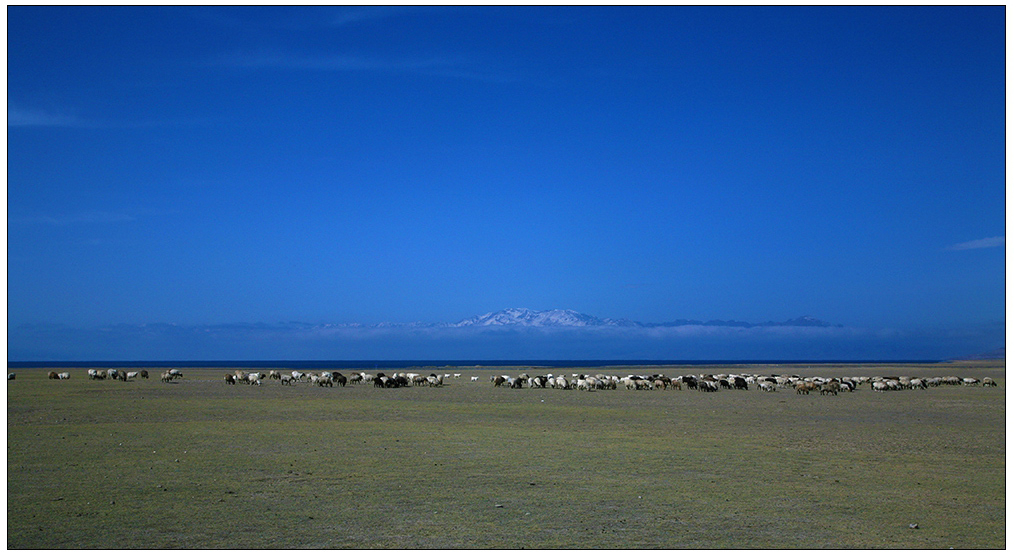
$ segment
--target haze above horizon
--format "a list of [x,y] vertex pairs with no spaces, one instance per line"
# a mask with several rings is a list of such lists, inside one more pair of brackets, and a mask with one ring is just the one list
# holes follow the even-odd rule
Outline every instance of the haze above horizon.
[[[761,358],[941,359],[1000,348],[1005,336],[1005,10],[1004,6],[781,7],[453,7],[8,6],[8,358],[276,358],[522,358],[721,359],[726,352]],[[509,307],[570,309],[605,319],[783,322],[806,314],[844,326],[841,330],[777,336],[771,331],[719,335],[562,337],[491,335],[295,337],[287,330],[260,337],[234,326],[225,337],[201,334],[202,327],[264,322],[452,322]],[[144,336],[144,326],[180,322],[186,338]]]

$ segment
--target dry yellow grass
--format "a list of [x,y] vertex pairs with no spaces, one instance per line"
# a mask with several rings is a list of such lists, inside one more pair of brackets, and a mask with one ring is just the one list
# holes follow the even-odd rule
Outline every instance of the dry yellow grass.
[[[894,374],[993,377],[1000,387],[942,387],[925,390],[877,393],[864,389],[834,397],[751,391],[571,391],[492,388],[487,378],[500,369],[463,369],[442,388],[376,389],[370,386],[331,389],[266,382],[262,387],[224,384],[221,370],[187,369],[180,383],[88,381],[83,369],[71,369],[71,381],[48,381],[43,370],[18,370],[17,381],[8,382],[8,549],[82,548],[836,548],[1005,548],[1005,384],[1003,362],[944,365],[886,366],[735,367],[732,372],[820,374],[826,376]],[[670,368],[667,373],[703,372],[701,368]],[[626,374],[628,368],[593,371]]]

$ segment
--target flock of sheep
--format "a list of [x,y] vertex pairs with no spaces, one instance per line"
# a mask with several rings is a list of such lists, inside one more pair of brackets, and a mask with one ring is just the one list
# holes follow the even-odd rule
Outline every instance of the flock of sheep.
[[[139,371],[123,371],[115,369],[100,370],[92,369],[88,369],[87,374],[88,378],[92,380],[104,380],[108,378],[112,380],[120,380],[125,382],[139,378],[148,379],[149,375],[148,371],[143,369]],[[176,369],[171,369],[162,373],[162,382],[170,382],[183,376],[182,372]],[[66,380],[70,379],[70,372],[64,372],[48,371],[48,378],[54,380]],[[7,380],[16,380],[16,373],[8,373]]]
[[[695,390],[703,392],[717,392],[721,390],[748,390],[752,388],[771,393],[783,389],[806,395],[812,392],[835,395],[841,392],[850,392],[868,383],[871,390],[878,392],[915,389],[953,385],[994,387],[998,384],[990,377],[979,379],[970,377],[942,376],[925,378],[901,376],[803,377],[796,375],[724,374],[704,374],[669,377],[662,374],[617,376],[600,373],[593,375],[573,373],[569,376],[548,374],[531,376],[525,372],[515,377],[508,375],[494,375],[489,378],[493,386],[513,389],[530,388],[548,388],[585,391],[626,389],[631,390]],[[445,380],[457,380],[463,376],[459,373],[433,373],[397,372],[391,375],[383,373],[353,372],[348,376],[336,371],[309,372],[293,371],[285,373],[275,370],[267,372],[236,371],[225,375],[224,379],[227,384],[262,385],[264,380],[275,380],[286,386],[302,382],[322,387],[370,384],[378,388],[393,388],[415,386],[441,387]],[[147,370],[125,372],[114,369],[103,370],[89,369],[87,373],[91,380],[103,380],[107,378],[124,381],[150,377]],[[169,369],[160,374],[162,382],[172,382],[184,376],[178,369]],[[49,371],[48,379],[65,380],[70,379],[70,372]],[[470,376],[470,382],[478,382],[479,376]],[[8,380],[15,380],[15,373],[8,373]]]
[[924,389],[943,385],[996,386],[996,382],[988,376],[981,380],[972,377],[960,378],[955,376],[920,378],[902,376],[882,377],[857,376],[851,377],[802,377],[795,375],[717,374],[683,375],[671,377],[660,374],[645,376],[632,374],[622,377],[614,375],[598,374],[594,375],[572,374],[570,378],[563,375],[555,376],[551,374],[533,376],[523,373],[515,377],[504,375],[493,375],[490,380],[494,387],[521,388],[552,388],[586,390],[614,390],[621,387],[628,390],[680,390],[684,388],[705,392],[717,392],[721,390],[749,390],[751,386],[760,391],[775,392],[780,388],[793,390],[798,394],[808,394],[815,391],[821,394],[836,395],[840,392],[850,392],[867,383],[873,391]]
[[[412,386],[443,386],[444,379],[453,377],[460,378],[460,373],[453,374],[434,374],[424,375],[419,373],[399,372],[389,376],[382,372],[374,374],[363,372],[356,372],[347,377],[340,372],[323,371],[316,373],[306,373],[299,371],[291,371],[287,375],[275,370],[267,372],[246,372],[237,370],[232,373],[225,375],[224,380],[227,384],[237,384],[262,385],[264,380],[276,380],[285,385],[291,385],[300,382],[304,382],[323,387],[332,387],[336,384],[343,387],[347,385],[361,383],[372,383],[374,387],[385,388],[394,388]],[[473,382],[479,377],[472,377]]]

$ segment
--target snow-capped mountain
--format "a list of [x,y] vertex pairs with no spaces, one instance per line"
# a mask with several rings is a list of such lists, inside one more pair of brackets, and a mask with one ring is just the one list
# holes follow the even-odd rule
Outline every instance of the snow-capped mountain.
[[748,327],[761,326],[814,326],[827,327],[831,324],[812,317],[806,316],[782,322],[767,322],[756,324],[740,321],[725,321],[715,320],[709,321],[681,320],[662,323],[642,323],[626,319],[604,319],[570,310],[555,309],[544,311],[536,311],[524,308],[510,308],[473,317],[448,325],[454,327],[518,326],[535,327],[667,327],[691,325]]
[[512,308],[477,316],[463,320],[452,325],[456,327],[481,326],[533,326],[540,327],[571,326],[575,327],[584,326],[617,326],[622,324],[610,319],[602,319],[575,311],[556,309],[544,311],[535,311],[524,308]]

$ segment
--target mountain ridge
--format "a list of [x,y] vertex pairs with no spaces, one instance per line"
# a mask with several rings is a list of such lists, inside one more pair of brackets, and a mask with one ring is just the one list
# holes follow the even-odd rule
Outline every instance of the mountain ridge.
[[590,327],[594,326],[647,328],[689,326],[728,326],[745,328],[767,326],[841,327],[810,316],[802,316],[782,322],[767,321],[762,323],[728,320],[714,320],[706,321],[682,319],[660,323],[643,323],[627,319],[619,319],[601,318],[568,309],[555,309],[540,311],[523,308],[510,308],[475,316],[449,325],[453,327],[521,326],[526,327]]

